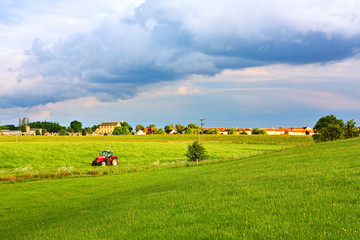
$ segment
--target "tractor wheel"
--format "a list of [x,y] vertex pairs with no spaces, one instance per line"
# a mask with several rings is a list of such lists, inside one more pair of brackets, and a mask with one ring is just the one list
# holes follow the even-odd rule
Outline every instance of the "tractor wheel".
[[107,161],[102,161],[101,164],[101,166],[105,167],[107,165],[106,162]]
[[118,166],[118,159],[116,158],[115,157],[112,161],[112,165],[116,166],[117,164]]

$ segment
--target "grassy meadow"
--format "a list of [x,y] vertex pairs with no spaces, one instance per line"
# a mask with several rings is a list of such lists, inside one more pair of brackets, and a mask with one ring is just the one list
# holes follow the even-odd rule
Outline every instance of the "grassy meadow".
[[[252,146],[254,154],[246,157],[197,166],[152,169],[128,174],[108,174],[91,177],[41,179],[34,181],[8,181],[0,183],[0,239],[255,239],[358,239],[360,235],[360,209],[359,205],[360,175],[360,138],[320,144],[312,144],[309,138],[289,138],[265,136],[260,138],[242,137],[238,139],[227,136],[204,139],[210,156],[216,157],[225,154],[233,155],[242,148],[249,150]],[[48,151],[67,148],[75,150],[81,147],[85,152],[91,145],[97,153],[97,142],[103,147],[109,144],[146,149],[147,144],[153,144],[153,151],[161,155],[144,155],[144,162],[159,161],[172,161],[162,159],[170,149],[185,150],[187,145],[195,139],[177,137],[169,140],[167,135],[168,140],[154,138],[109,140],[88,139],[84,141],[69,140],[65,137],[64,141],[37,139],[39,143],[45,142],[45,145],[37,145],[29,139],[15,143],[0,139],[1,151],[5,148],[16,151],[16,146],[27,146],[22,144],[33,144],[38,147],[38,151],[49,145]],[[259,154],[261,148],[270,150]],[[129,157],[129,161],[136,161],[135,157]],[[19,144],[12,148],[8,144]],[[275,147],[278,151],[269,151]],[[34,164],[39,161],[34,158]]]
[[[26,136],[18,137],[0,137],[0,177],[43,172],[50,173],[67,170],[72,172],[91,171],[98,168],[91,167],[91,163],[94,159],[103,150],[114,150],[114,154],[119,158],[120,167],[127,168],[130,166],[134,168],[148,168],[154,165],[183,164],[186,159],[185,154],[190,143],[200,139],[195,135],[154,135],[150,136],[115,136],[81,137]],[[204,136],[204,144],[208,152],[209,160],[235,158],[239,158],[295,146],[305,144],[311,144],[312,140],[308,137],[275,136]]]

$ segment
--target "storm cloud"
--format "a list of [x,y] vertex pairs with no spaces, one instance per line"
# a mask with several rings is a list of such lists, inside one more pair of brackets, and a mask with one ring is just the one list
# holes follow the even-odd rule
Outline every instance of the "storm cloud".
[[[1,101],[0,108],[16,106],[26,107],[69,99],[92,96],[102,101],[113,101],[132,98],[141,91],[146,91],[147,86],[159,82],[181,80],[193,75],[213,76],[227,69],[236,69],[282,63],[299,65],[313,63],[324,63],[336,61],[351,57],[359,53],[360,43],[360,16],[357,11],[360,7],[358,1],[341,2],[337,1],[307,1],[291,2],[278,0],[269,2],[259,1],[246,2],[242,1],[174,1],[148,0],[135,9],[134,14],[129,18],[110,13],[91,31],[65,36],[53,42],[45,42],[40,36],[33,41],[31,48],[26,51],[26,58],[18,69],[18,94],[14,96],[6,96],[6,101]],[[31,91],[23,86],[31,86]],[[29,93],[37,98],[29,98]],[[13,24],[15,18],[10,18]]]

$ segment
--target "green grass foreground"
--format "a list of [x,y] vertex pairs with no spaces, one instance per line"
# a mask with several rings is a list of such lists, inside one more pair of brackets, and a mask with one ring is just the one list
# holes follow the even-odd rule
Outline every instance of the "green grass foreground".
[[316,144],[215,164],[141,172],[119,175],[103,175],[98,177],[57,179],[0,184],[0,239],[236,239],[358,239],[360,235],[360,210],[359,203],[360,181],[360,138],[343,141]]

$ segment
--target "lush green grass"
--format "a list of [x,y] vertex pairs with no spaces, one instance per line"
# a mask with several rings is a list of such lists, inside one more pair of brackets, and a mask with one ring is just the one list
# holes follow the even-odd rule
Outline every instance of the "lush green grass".
[[[0,137],[0,176],[19,175],[28,173],[45,172],[54,172],[65,169],[73,171],[88,170],[91,163],[100,151],[107,149],[114,150],[115,155],[119,157],[121,167],[128,164],[136,166],[148,166],[154,163],[158,163],[181,162],[186,160],[185,153],[190,142],[200,139],[195,135],[154,135],[152,136],[113,136],[91,137],[64,137],[24,136],[18,137],[16,143],[16,137]],[[257,154],[276,149],[280,149],[298,144],[307,144],[312,143],[311,138],[307,137],[275,136],[204,136],[204,144],[207,149],[210,159],[231,158],[237,158],[246,156],[250,154]]]
[[167,169],[119,175],[105,175],[100,177],[55,179],[26,182],[4,183],[0,185],[0,239],[175,239],[322,239],[359,239],[360,217],[359,197],[360,185],[360,138],[344,141],[311,145],[222,163],[184,168]]

